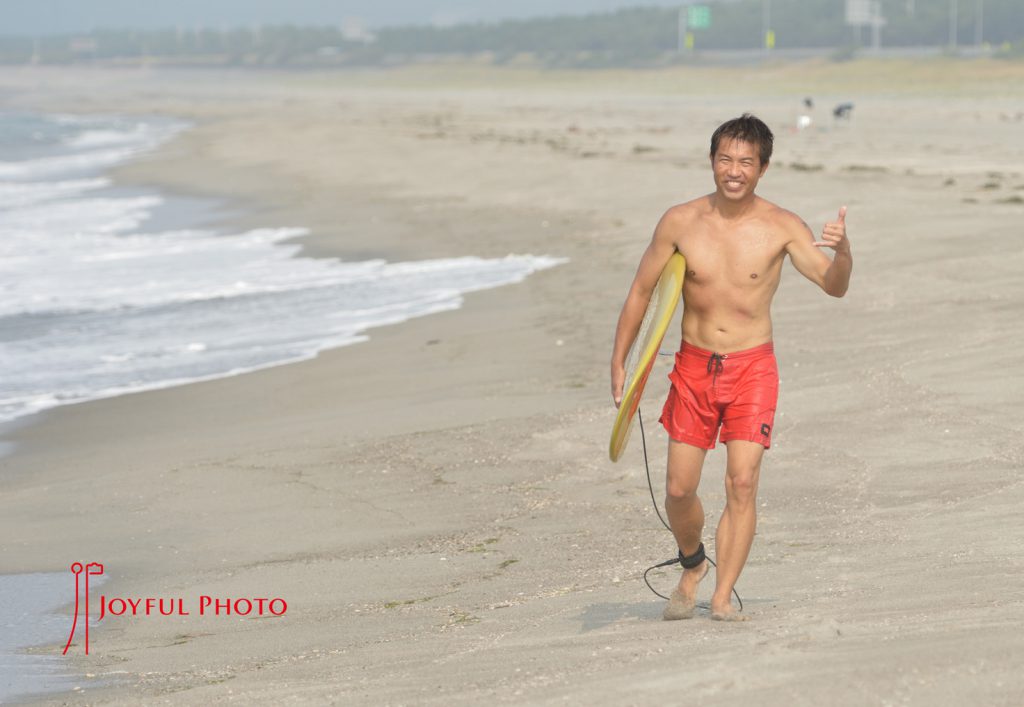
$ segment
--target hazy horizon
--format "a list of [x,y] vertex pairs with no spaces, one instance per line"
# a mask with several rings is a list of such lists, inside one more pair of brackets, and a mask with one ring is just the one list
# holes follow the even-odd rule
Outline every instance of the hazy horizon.
[[382,2],[370,0],[293,0],[286,2],[278,0],[179,0],[172,4],[154,4],[147,6],[128,0],[40,0],[34,4],[4,0],[0,35],[52,35],[85,32],[95,29],[159,29],[177,27],[224,29],[257,25],[280,24],[350,26],[354,24],[370,29],[410,24],[449,25],[470,22],[486,22],[544,16],[586,14],[640,6],[674,6],[687,4],[678,0],[556,0],[552,2],[525,0],[515,3],[492,0],[386,0]]

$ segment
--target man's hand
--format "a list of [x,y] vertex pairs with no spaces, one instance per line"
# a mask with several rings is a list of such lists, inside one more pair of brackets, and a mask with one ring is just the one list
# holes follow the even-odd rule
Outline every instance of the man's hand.
[[611,392],[616,408],[618,408],[622,400],[625,377],[625,371],[624,367],[613,364],[611,368]]
[[849,242],[847,238],[845,220],[847,210],[846,206],[840,207],[837,221],[826,223],[822,232],[822,241],[813,242],[816,247],[822,247],[833,248],[838,253],[849,253],[850,249]]

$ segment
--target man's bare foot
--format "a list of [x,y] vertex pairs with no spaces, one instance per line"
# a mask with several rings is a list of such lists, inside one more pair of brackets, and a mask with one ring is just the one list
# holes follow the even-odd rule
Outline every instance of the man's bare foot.
[[699,566],[684,570],[677,589],[672,592],[668,603],[663,612],[663,620],[676,620],[692,618],[696,604],[696,596],[698,585],[708,572],[709,568],[708,560],[704,560]]
[[730,605],[726,605],[723,609],[716,609],[713,605],[711,612],[711,620],[730,622],[745,622],[750,620],[750,617],[741,613]]

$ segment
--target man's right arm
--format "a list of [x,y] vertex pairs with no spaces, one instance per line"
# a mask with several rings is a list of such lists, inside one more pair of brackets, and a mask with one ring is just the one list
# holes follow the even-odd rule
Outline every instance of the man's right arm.
[[652,239],[643,255],[618,320],[611,360],[611,393],[616,406],[621,403],[625,376],[625,363],[628,352],[636,337],[654,289],[667,262],[676,250],[675,237],[681,231],[679,224],[682,214],[682,207],[675,207],[664,214],[657,226]]

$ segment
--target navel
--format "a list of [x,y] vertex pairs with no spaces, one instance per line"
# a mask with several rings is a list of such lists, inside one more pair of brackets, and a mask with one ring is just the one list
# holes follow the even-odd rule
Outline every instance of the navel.
[[694,277],[696,276],[696,272],[694,270],[690,270],[689,269],[688,274],[690,277]]
[[753,273],[749,275],[751,279],[757,279],[758,275],[755,273]]

